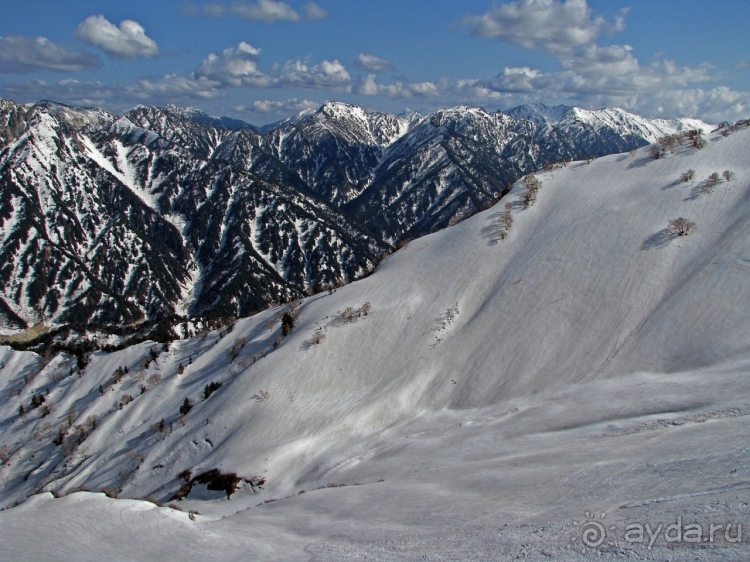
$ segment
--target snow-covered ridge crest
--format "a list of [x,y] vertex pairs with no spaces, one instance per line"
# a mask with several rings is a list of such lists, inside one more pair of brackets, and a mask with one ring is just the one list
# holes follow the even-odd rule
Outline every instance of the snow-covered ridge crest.
[[549,107],[540,103],[521,105],[503,112],[506,114],[520,119],[524,119],[539,123],[545,123],[556,126],[564,130],[569,130],[577,126],[588,125],[598,131],[607,130],[615,131],[620,135],[636,135],[651,143],[664,136],[684,130],[697,129],[707,133],[715,127],[696,119],[682,118],[666,120],[662,119],[647,119],[619,108],[604,108],[597,110],[588,110],[571,106],[560,105]]

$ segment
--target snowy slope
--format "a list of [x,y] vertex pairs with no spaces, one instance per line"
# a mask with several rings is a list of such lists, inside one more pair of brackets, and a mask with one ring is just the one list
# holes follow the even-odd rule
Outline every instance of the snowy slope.
[[[750,231],[750,129],[743,127],[726,137],[713,133],[701,151],[684,144],[656,160],[647,149],[573,164],[537,175],[542,184],[536,204],[522,209],[522,181],[498,205],[455,226],[420,239],[386,259],[371,277],[300,303],[296,328],[277,346],[282,308],[238,321],[232,331],[173,342],[168,352],[149,342],[114,353],[95,352],[80,374],[73,359],[60,355],[43,367],[34,354],[2,351],[0,421],[8,461],[0,470],[2,506],[9,506],[35,492],[115,489],[122,499],[152,497],[166,503],[183,484],[180,473],[214,469],[268,480],[257,494],[246,484],[230,498],[198,487],[177,505],[200,512],[195,521],[152,504],[81,493],[58,500],[46,495],[0,514],[1,552],[12,558],[79,559],[55,521],[75,517],[78,541],[96,545],[83,559],[105,552],[110,559],[145,559],[170,552],[174,536],[188,536],[194,547],[184,558],[244,558],[343,560],[359,555],[377,559],[508,559],[520,556],[574,560],[597,553],[603,558],[747,560],[749,546],[721,540],[705,548],[659,540],[652,547],[624,542],[623,527],[631,522],[672,524],[677,517],[702,523],[747,522],[750,515],[750,458],[745,441],[750,421],[748,247]],[[611,540],[591,552],[580,541],[585,512],[605,514]],[[94,414],[98,422],[68,454],[51,442],[69,415],[74,429]],[[40,392],[52,410],[44,419],[37,408],[19,419],[18,408]],[[679,238],[667,230],[668,221],[682,216],[696,222],[691,235]],[[508,201],[515,221],[506,239],[498,239],[498,217]],[[368,302],[373,311],[349,323],[338,314]],[[710,173],[734,172],[710,190],[703,189]],[[34,521],[50,530],[30,545]],[[204,400],[205,386],[212,381],[224,385]],[[195,403],[184,418],[178,411],[186,397]],[[119,365],[130,370],[118,382],[112,377]],[[679,180],[688,168],[696,171],[692,183]],[[234,362],[227,353],[245,339]],[[123,547],[104,546],[114,534]],[[311,343],[316,331],[326,335],[318,345]],[[158,430],[162,418],[171,430]]]

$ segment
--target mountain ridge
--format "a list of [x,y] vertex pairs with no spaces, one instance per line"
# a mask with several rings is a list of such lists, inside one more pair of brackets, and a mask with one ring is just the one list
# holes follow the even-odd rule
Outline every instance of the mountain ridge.
[[[616,109],[594,112],[557,106],[558,123],[465,106],[443,109],[428,115],[391,115],[340,102],[328,102],[316,110],[305,110],[265,132],[220,120],[192,108],[140,106],[120,116],[94,108],[77,108],[46,101],[25,105],[0,101],[0,181],[2,185],[0,254],[6,262],[0,273],[0,304],[7,328],[18,329],[41,321],[125,324],[177,314],[247,315],[279,302],[368,275],[390,245],[447,227],[498,201],[517,178],[555,162],[624,151],[646,144],[655,137],[691,126],[709,128],[697,121],[655,123]],[[515,108],[515,113],[532,117],[547,106]]]

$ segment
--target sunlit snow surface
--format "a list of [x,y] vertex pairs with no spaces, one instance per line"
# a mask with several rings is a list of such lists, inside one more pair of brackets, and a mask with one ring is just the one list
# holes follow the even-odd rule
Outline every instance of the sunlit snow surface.
[[[25,385],[24,378],[39,369],[36,355],[2,350],[0,429],[11,454],[0,472],[0,503],[6,507],[39,491],[119,489],[119,500],[84,491],[55,499],[45,492],[0,513],[0,558],[11,560],[423,560],[587,559],[750,560],[750,351],[750,130],[744,128],[726,137],[712,132],[703,151],[683,145],[655,161],[647,148],[537,175],[542,184],[536,205],[522,210],[520,181],[499,205],[449,229],[416,240],[384,261],[372,276],[335,291],[306,299],[294,330],[275,351],[279,309],[239,321],[231,333],[176,342],[144,371],[141,363],[154,344],[147,343],[113,354],[96,353],[82,375],[68,375],[74,360],[59,357]],[[182,512],[138,500],[150,495],[165,504],[182,483],[176,476],[189,467],[194,474],[214,468],[268,479],[257,494],[247,485],[227,499],[188,499],[177,502]],[[51,440],[73,406],[77,425],[95,413],[98,426],[67,460]],[[665,540],[666,526],[701,524],[701,544]],[[52,412],[44,420],[37,409],[20,419],[17,408],[48,388]],[[625,540],[626,525],[663,526],[652,545]],[[498,239],[497,220],[506,202],[512,202],[514,223],[507,239]],[[695,221],[697,229],[687,237],[675,237],[665,229],[678,216]],[[372,313],[347,324],[337,313],[370,302]],[[707,542],[709,525],[730,525],[732,539],[739,523],[743,525],[740,543],[727,542],[723,527]],[[736,174],[706,194],[699,189],[712,172]],[[596,522],[608,536],[596,547],[583,543]],[[248,342],[231,365],[227,352],[241,336]],[[180,425],[178,408],[187,396],[196,404]],[[174,427],[166,437],[150,427],[163,418]],[[130,373],[113,386],[107,381],[120,364]],[[215,380],[223,387],[203,401],[204,386]],[[318,329],[327,336],[318,346],[309,342]],[[680,173],[695,169],[693,182],[680,182]],[[116,405],[126,393],[135,399],[120,410]],[[193,361],[180,376],[176,366]],[[254,363],[241,361],[267,352]]]

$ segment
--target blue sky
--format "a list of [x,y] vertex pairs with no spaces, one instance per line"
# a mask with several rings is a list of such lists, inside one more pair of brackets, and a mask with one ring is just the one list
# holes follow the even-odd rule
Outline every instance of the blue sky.
[[650,0],[518,0],[514,1],[330,0],[181,0],[119,1],[3,0],[0,24],[0,96],[23,102],[50,99],[76,105],[95,105],[119,113],[139,104],[175,104],[200,108],[214,115],[228,115],[259,124],[272,122],[331,99],[396,113],[412,108],[424,112],[460,104],[482,106],[489,110],[504,109],[526,102],[561,103],[590,108],[617,106],[650,117],[698,117],[710,122],[750,117],[750,42],[747,38],[750,4],[747,0]]

